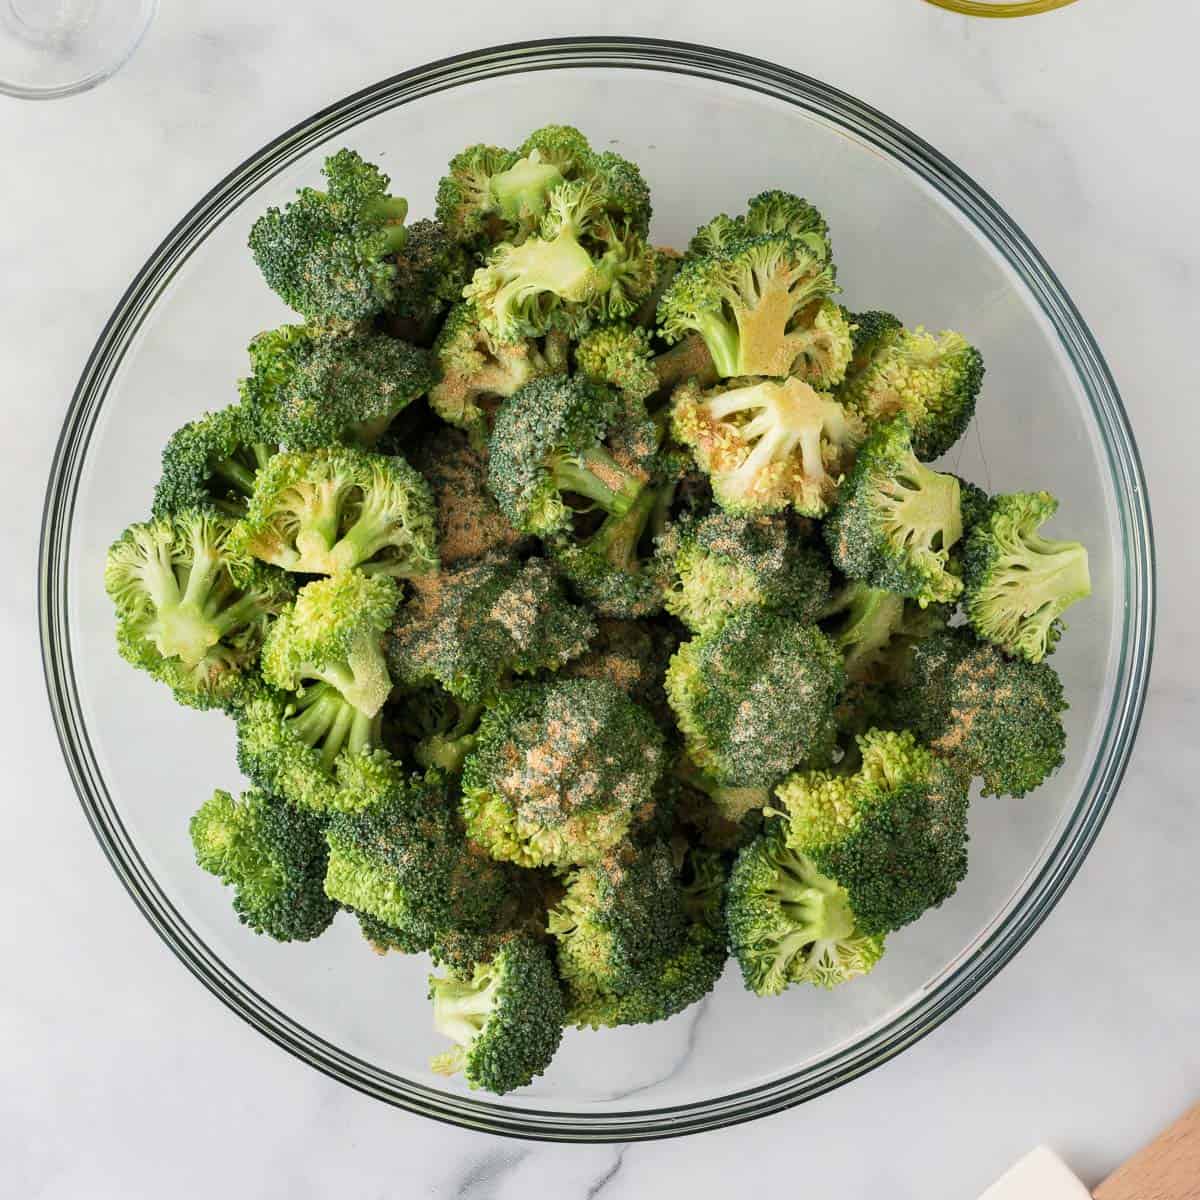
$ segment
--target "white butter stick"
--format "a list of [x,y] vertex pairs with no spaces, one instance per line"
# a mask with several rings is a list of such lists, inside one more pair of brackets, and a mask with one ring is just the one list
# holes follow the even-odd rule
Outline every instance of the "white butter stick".
[[1091,1200],[1091,1194],[1055,1153],[1045,1146],[1039,1146],[1019,1161],[981,1196],[979,1200]]

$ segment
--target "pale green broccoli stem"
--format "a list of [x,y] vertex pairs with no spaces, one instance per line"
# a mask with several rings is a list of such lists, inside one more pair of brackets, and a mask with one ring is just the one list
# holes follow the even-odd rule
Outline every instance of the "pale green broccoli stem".
[[578,494],[596,503],[607,512],[617,515],[627,512],[643,490],[644,484],[618,464],[606,450],[599,446],[590,448],[575,456],[557,458],[550,469],[557,490]]
[[370,489],[364,496],[362,506],[354,523],[342,536],[330,552],[331,563],[335,571],[367,563],[379,552],[393,543],[392,512],[380,499],[377,489]]
[[302,560],[324,560],[338,539],[338,530],[341,518],[337,487],[328,481],[317,486],[315,497],[301,516],[302,523],[296,535],[296,546]]
[[436,1072],[451,1074],[461,1069],[465,1062],[465,1052],[482,1032],[494,1008],[499,979],[493,975],[486,976],[486,983],[480,987],[478,973],[473,981],[463,982],[451,979],[430,978],[431,991],[434,999],[434,1018],[436,1030],[456,1043],[456,1049],[434,1058],[431,1065]]
[[530,296],[548,292],[568,301],[584,300],[593,291],[595,280],[595,267],[586,250],[580,245],[571,229],[565,226],[552,241],[533,238],[508,251],[499,264],[502,270],[514,272],[516,276],[501,286],[496,295],[495,311],[504,312],[518,308]]
[[214,474],[230,483],[247,496],[252,494],[254,486],[254,473],[233,459],[225,459],[217,463],[214,469]]
[[1036,532],[1024,535],[1022,540],[1035,557],[1022,563],[1021,587],[1023,591],[1031,591],[1035,598],[1041,598],[1041,605],[1056,603],[1065,595],[1074,596],[1089,594],[1091,586],[1088,556],[1085,548],[1078,542],[1047,539]]
[[738,374],[738,365],[740,342],[738,331],[719,315],[707,312],[702,312],[697,315],[695,326],[707,345],[718,375],[728,378]]
[[319,684],[298,695],[295,702],[296,713],[288,718],[289,727],[298,739],[313,749],[320,743],[320,761],[323,768],[330,771],[343,748],[352,753],[367,753],[377,745],[379,718],[369,716],[347,703],[332,685]]
[[228,593],[228,588],[220,589],[218,585],[224,567],[221,557],[210,547],[193,539],[193,559],[183,592],[168,556],[165,560],[160,550],[158,559],[145,577],[157,610],[155,642],[165,657],[177,657],[189,667],[198,664],[221,637],[253,614],[255,603],[248,598],[243,598],[224,613],[218,611]]
[[418,764],[424,767],[436,767],[453,774],[460,774],[465,757],[473,750],[477,740],[477,734],[468,731],[473,729],[483,711],[483,706],[478,704],[465,707],[454,727],[445,733],[432,735],[421,742],[413,752]]
[[399,253],[407,239],[407,229],[404,224],[408,211],[407,201],[402,198],[385,196],[373,199],[364,205],[362,215],[368,219],[375,219],[382,222],[384,235],[383,256]]
[[614,566],[620,569],[627,569],[636,563],[638,546],[659,501],[659,492],[645,487],[625,512],[610,517],[588,541],[588,546],[599,553]]
[[521,159],[509,169],[494,176],[491,181],[491,192],[502,215],[510,221],[524,216],[541,217],[545,212],[549,192],[563,182],[563,176],[553,164],[542,162],[536,152],[529,157]]

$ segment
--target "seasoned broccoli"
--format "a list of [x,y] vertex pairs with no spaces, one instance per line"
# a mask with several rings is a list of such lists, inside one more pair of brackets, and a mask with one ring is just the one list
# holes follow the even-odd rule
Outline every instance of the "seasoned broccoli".
[[530,938],[509,940],[489,962],[477,966],[466,979],[429,977],[436,1029],[456,1043],[455,1048],[434,1058],[432,1068],[440,1074],[449,1075],[462,1071],[469,1085],[500,1095],[527,1085],[546,1070],[561,1040],[565,1011],[563,998],[545,947]]
[[244,516],[257,474],[279,447],[274,423],[249,404],[235,404],[185,424],[170,437],[162,453],[162,472],[154,492],[153,515],[164,520],[185,510],[211,508],[230,517]]
[[1059,678],[1049,664],[1009,659],[992,645],[976,641],[964,627],[945,630],[915,645],[899,699],[899,719],[935,752],[966,773],[983,779],[983,794],[1022,796],[1039,785],[1063,763],[1066,738],[1061,715],[1068,707]]
[[602,617],[596,622],[598,631],[585,654],[567,663],[559,672],[562,677],[606,680],[615,684],[632,699],[655,715],[660,725],[670,725],[670,713],[667,707],[664,686],[665,669],[678,640],[669,629],[651,627],[646,622]]
[[525,675],[544,669],[554,669],[584,652],[596,628],[588,612],[567,599],[551,567],[541,558],[530,558],[523,563],[494,554],[414,582],[414,598],[399,612],[386,652],[398,683],[415,687],[435,681],[465,702],[480,702],[503,686],[512,674]]
[[345,441],[371,448],[402,409],[429,390],[437,378],[430,354],[396,338],[351,327],[335,331],[304,326],[285,326],[258,335],[249,345],[252,375],[240,384],[244,404],[258,414],[260,422],[275,434],[276,443],[290,450],[312,450]]
[[584,678],[520,686],[501,694],[482,718],[475,747],[465,762],[462,779],[462,809],[469,835],[494,857],[527,866],[565,867],[595,862],[626,835],[637,814],[651,809],[663,759],[662,736],[650,716],[612,683]]
[[982,488],[960,476],[954,476],[959,480],[960,490],[960,505],[965,539],[968,533],[988,517],[991,507],[991,498]]
[[690,335],[669,350],[655,356],[649,331],[641,326],[619,322],[598,327],[578,341],[575,347],[575,359],[578,370],[592,380],[612,386],[635,402],[644,402],[662,390],[691,379],[706,386],[716,382],[716,375],[707,346],[699,335]]
[[735,611],[716,631],[685,642],[671,660],[666,679],[667,695],[692,761],[701,771],[723,785],[768,785],[810,756],[827,753],[834,737],[833,709],[845,681],[841,657],[830,641],[816,627],[776,613],[752,609]]
[[237,800],[227,792],[217,789],[192,817],[189,827],[198,865],[235,889],[233,908],[241,921],[255,931],[282,942],[311,940],[326,930],[338,908],[323,892],[328,850],[319,820],[258,789],[252,789]]
[[747,989],[758,995],[776,995],[793,983],[807,983],[829,988],[868,973],[884,952],[884,937],[862,932],[846,889],[820,872],[809,857],[789,846],[782,823],[775,821],[740,852],[730,876],[725,911],[732,954],[740,966]]
[[269,630],[262,649],[262,670],[265,681],[286,692],[298,691],[309,681],[322,681],[335,687],[349,703],[369,717],[377,715],[392,687],[380,642],[399,601],[399,590],[393,579],[383,575],[369,576],[355,569],[331,577],[310,582],[301,589],[293,606],[282,613]]
[[798,620],[813,621],[824,612],[830,597],[831,575],[826,557],[816,548],[805,543],[805,535],[798,523],[784,515],[742,516],[719,511],[671,525],[659,539],[658,552],[673,584],[665,596],[665,608],[696,633],[713,633],[734,612],[745,607],[784,612]]
[[437,331],[438,323],[449,307],[458,301],[473,272],[472,260],[460,244],[452,238],[440,221],[422,220],[409,225],[405,243],[395,260],[396,271],[393,298],[389,311],[393,331],[400,336],[424,346],[429,345]]
[[678,388],[673,397],[672,428],[677,439],[693,449],[698,465],[709,475],[717,501],[729,511],[749,513],[778,511],[790,507],[801,514],[820,517],[828,511],[864,431],[860,420],[833,399],[796,378],[781,380],[740,380],[731,387],[704,392],[694,381]]
[[973,416],[984,373],[982,357],[960,334],[949,331],[934,335],[919,327],[909,332],[889,313],[871,313],[850,317],[858,326],[852,363],[836,395],[841,402],[873,424],[903,413],[911,424],[914,451],[922,461],[930,461],[947,452],[965,431]]
[[324,161],[327,191],[304,188],[282,211],[272,207],[253,225],[248,244],[267,284],[292,308],[309,318],[364,319],[381,311],[393,302],[397,268],[389,258],[403,248],[406,236],[407,201],[388,195],[389,178],[350,149],[344,149]]
[[[626,514],[649,480],[647,465],[656,448],[656,431],[647,418],[628,429],[627,408],[610,389],[579,378],[557,375],[540,378],[524,386],[499,412],[489,445],[488,484],[504,515],[516,528],[545,537],[569,530],[572,512],[564,497],[576,496],[609,514]],[[619,443],[606,448],[605,439],[620,438]]]
[[699,332],[708,346],[720,377],[796,375],[821,387],[840,382],[851,353],[849,326],[837,305],[825,305],[836,289],[833,267],[804,244],[782,233],[733,238],[717,252],[689,260],[675,277],[659,304],[659,321],[663,337],[672,344],[693,332]]
[[430,406],[444,420],[467,431],[475,441],[485,441],[500,402],[537,377],[565,372],[567,364],[566,335],[552,330],[542,339],[497,340],[480,323],[478,310],[473,304],[461,303],[450,311],[432,349],[442,377],[429,393]]
[[1007,652],[1037,664],[1054,649],[1062,633],[1061,614],[1074,603],[1090,595],[1091,588],[1087,550],[1080,542],[1045,539],[1039,528],[1057,512],[1058,501],[1047,492],[1002,494],[993,500],[987,514],[972,528],[964,551],[965,607],[972,627],[979,636],[1000,646]]
[[879,936],[902,927],[950,896],[967,871],[967,777],[938,760],[909,734],[872,730],[858,740],[861,762],[856,771],[808,771],[791,774],[776,789],[788,848],[805,857],[819,874],[845,890],[856,928],[867,936]]
[[688,247],[689,257],[703,257],[720,253],[748,236],[771,234],[784,234],[803,244],[806,248],[823,261],[829,261],[831,257],[828,226],[822,214],[808,201],[791,193],[779,190],[767,190],[750,199],[745,216],[734,218],[722,214],[700,228]]
[[916,600],[922,605],[952,601],[962,592],[962,581],[947,569],[951,549],[961,540],[963,529],[958,478],[939,473],[919,463],[913,451],[907,418],[900,416],[874,430],[860,449],[856,462],[840,493],[838,504],[824,525],[824,534],[835,565],[848,577]]
[[256,557],[295,573],[332,574],[357,566],[367,573],[411,578],[436,570],[437,562],[434,504],[425,480],[402,457],[371,454],[348,447],[331,447],[312,451],[278,454],[259,472],[249,510],[239,529],[239,544]]
[[118,649],[127,662],[171,687],[179,703],[200,708],[237,706],[244,699],[270,618],[285,608],[293,594],[292,584],[282,573],[248,559],[230,548],[232,522],[213,511],[185,508],[172,517],[129,526],[106,553],[105,587],[116,608]]
[[540,336],[555,327],[577,337],[594,323],[630,317],[655,284],[656,252],[630,226],[606,213],[604,191],[591,179],[562,184],[551,195],[537,234],[517,244],[503,242],[496,246],[463,293],[478,306],[482,326],[500,341]]

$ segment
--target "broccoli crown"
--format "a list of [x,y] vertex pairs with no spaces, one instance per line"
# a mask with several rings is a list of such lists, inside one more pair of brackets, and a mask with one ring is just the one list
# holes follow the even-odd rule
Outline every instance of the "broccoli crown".
[[973,416],[984,373],[982,356],[957,333],[949,331],[934,335],[919,327],[909,332],[888,314],[871,313],[851,318],[861,327],[856,335],[852,363],[837,393],[839,399],[872,424],[902,413],[910,420],[914,450],[921,461],[930,461],[942,455],[961,437]]
[[960,505],[965,538],[975,526],[984,521],[990,513],[991,505],[991,498],[982,488],[960,476],[954,476],[959,480],[960,490]]
[[481,1088],[499,1095],[527,1085],[547,1068],[560,1043],[565,1014],[564,1002],[546,948],[530,938],[517,938],[506,943],[490,962],[478,965],[466,978],[430,976],[430,989],[436,1029],[455,1043],[454,1049],[435,1058],[431,1065],[436,1072],[447,1075],[462,1072],[471,1088]]
[[673,582],[665,597],[665,608],[696,633],[712,633],[734,612],[744,607],[784,611],[798,620],[814,621],[823,613],[830,597],[831,575],[827,560],[819,550],[806,544],[800,525],[783,515],[741,516],[719,510],[671,525],[658,541],[658,555]]
[[909,923],[950,896],[966,873],[968,788],[965,776],[941,763],[910,734],[872,730],[857,740],[862,763],[855,772],[806,771],[792,774],[775,789],[786,821],[786,845],[808,859],[819,873],[845,889],[856,927],[868,936],[882,935]]
[[773,189],[762,192],[749,201],[745,215],[733,219],[723,213],[700,228],[689,245],[688,254],[694,258],[720,253],[748,236],[771,234],[784,234],[800,242],[815,255],[827,262],[831,257],[828,226],[823,216],[810,202],[789,192]]
[[486,452],[476,450],[465,435],[458,430],[439,427],[418,445],[411,460],[429,484],[435,506],[438,554],[443,569],[491,553],[507,553],[519,549],[525,539],[504,516],[486,486],[487,468]]
[[467,562],[416,583],[412,600],[400,611],[386,651],[398,683],[411,686],[436,681],[454,695],[466,701],[480,701],[503,686],[509,674],[530,674],[543,669],[554,669],[584,652],[596,629],[588,612],[567,599],[553,571],[543,558],[531,558],[522,563],[497,555]]
[[901,416],[875,429],[860,448],[855,464],[840,493],[838,504],[824,525],[824,534],[835,565],[848,577],[916,600],[922,604],[952,602],[962,591],[962,581],[947,569],[951,549],[961,540],[963,529],[958,478],[935,472],[918,461],[912,447],[907,419]]
[[334,574],[357,566],[367,573],[409,578],[436,570],[437,560],[434,502],[424,479],[402,457],[377,455],[347,447],[335,447],[276,455],[259,474],[247,514],[239,529],[239,542],[253,556],[295,573]]
[[396,272],[390,311],[396,316],[412,323],[417,330],[424,332],[459,298],[472,273],[471,257],[437,220],[421,220],[407,226],[407,236],[403,247],[395,259]]
[[677,389],[673,397],[672,428],[677,439],[692,449],[698,464],[710,478],[715,497],[723,508],[734,512],[759,513],[792,508],[803,515],[823,516],[836,496],[841,479],[864,432],[860,420],[830,396],[819,392],[796,378],[781,380],[739,380],[730,387],[705,392],[693,381]]
[[1078,542],[1047,539],[1038,530],[1058,509],[1058,501],[1047,492],[1002,494],[993,500],[986,515],[972,527],[964,552],[965,608],[972,627],[980,637],[997,644],[1008,653],[1037,663],[1054,650],[1062,631],[1061,615],[1069,606],[1091,594],[1087,549]]
[[964,627],[945,630],[915,645],[899,703],[899,718],[937,754],[968,774],[982,778],[983,794],[1023,796],[1038,786],[1063,763],[1066,738],[1061,715],[1068,707],[1060,680],[1050,664],[1009,659],[992,645],[976,641]]
[[650,334],[645,328],[624,323],[615,323],[596,328],[580,340],[575,346],[575,361],[579,371],[596,382],[609,385],[638,402],[644,402],[660,388],[660,382],[654,367]]
[[284,691],[298,691],[306,681],[321,680],[333,686],[356,708],[371,718],[378,713],[392,688],[381,644],[399,599],[398,586],[389,576],[369,576],[360,571],[353,570],[308,583],[301,589],[294,604],[274,622],[264,642],[261,656],[263,679]]
[[803,243],[785,234],[772,233],[742,237],[734,236],[717,251],[687,261],[660,300],[658,320],[666,341],[675,342],[695,331],[706,341],[718,374],[723,377],[798,375],[821,384],[839,382],[850,356],[850,330],[840,311],[826,310],[823,303],[837,290],[833,266]]
[[828,988],[868,973],[884,952],[883,936],[865,934],[859,927],[846,889],[818,871],[809,858],[789,846],[778,821],[741,850],[730,875],[725,910],[732,953],[740,966],[747,989],[759,995],[776,995],[793,983],[807,983]]
[[606,680],[615,684],[631,698],[654,714],[660,725],[670,725],[670,717],[663,684],[667,663],[678,642],[670,630],[654,628],[643,622],[602,617],[597,622],[597,633],[586,653],[566,664],[559,672],[562,677]]
[[502,242],[495,247],[463,293],[478,306],[484,329],[501,341],[543,335],[558,328],[577,338],[596,323],[630,317],[653,288],[657,277],[657,254],[625,218],[613,217],[606,207],[606,189],[593,178],[564,183],[551,193],[536,234],[518,243]]
[[291,450],[310,450],[345,441],[371,446],[400,411],[435,384],[436,374],[430,353],[392,336],[355,329],[324,330],[305,326],[287,326],[258,335],[249,346],[253,374],[240,385],[245,404],[259,414],[260,423],[274,432],[277,443]]
[[344,149],[327,159],[322,167],[328,186],[324,192],[304,187],[282,211],[272,206],[253,225],[248,244],[267,284],[292,308],[309,318],[363,319],[380,312],[393,301],[397,268],[389,258],[404,246],[407,201],[388,195],[389,178],[350,149]]
[[329,859],[324,888],[333,900],[384,923],[393,933],[392,940],[409,952],[431,948],[439,935],[448,930],[481,933],[499,926],[515,911],[517,898],[514,868],[491,860],[460,834],[442,777],[433,771],[426,776],[396,777],[387,793],[371,807],[355,812],[336,812],[326,823]]
[[462,809],[469,835],[496,858],[528,866],[564,867],[595,862],[626,835],[637,814],[650,811],[663,760],[662,736],[651,717],[610,681],[569,679],[518,687],[501,694],[482,718],[475,747],[465,762],[462,779]]
[[338,907],[326,897],[323,884],[328,851],[319,820],[260,790],[252,789],[237,800],[227,792],[217,789],[192,817],[189,827],[198,865],[235,889],[234,909],[241,921],[256,931],[283,942],[311,940],[329,927]]
[[237,712],[238,765],[256,785],[312,812],[353,811],[369,807],[394,787],[397,765],[382,745],[380,715],[371,716],[356,707],[334,686],[321,681],[294,695],[259,687]]
[[[518,529],[548,537],[569,529],[572,515],[563,495],[578,496],[607,512],[620,514],[628,511],[649,478],[646,465],[656,449],[651,422],[643,433],[636,429],[611,450],[604,445],[605,438],[615,436],[627,408],[610,389],[576,376],[555,375],[539,378],[521,388],[498,413],[489,445],[488,485],[506,518]],[[633,454],[625,449],[632,442]]]
[[477,306],[462,302],[450,311],[434,344],[433,353],[441,373],[441,379],[429,392],[430,405],[442,419],[469,432],[476,438],[486,438],[492,418],[501,400],[512,395],[536,377],[563,372],[567,366],[563,335],[551,332],[542,340],[530,338],[499,342],[481,325]]
[[238,517],[244,515],[257,473],[279,447],[273,427],[251,405],[235,404],[186,424],[172,435],[163,450],[161,474],[154,491],[153,516],[165,519],[185,510],[211,508],[227,516]]
[[172,516],[129,526],[107,551],[104,584],[118,615],[117,643],[120,653],[130,664],[173,688],[177,701],[198,708],[235,706],[242,701],[271,617],[284,609],[293,596],[293,585],[282,573],[253,561],[231,549],[232,522],[212,510],[185,509]]
[[693,762],[703,772],[723,784],[744,785],[770,784],[809,756],[826,751],[834,737],[833,709],[845,681],[841,658],[835,647],[816,627],[779,614],[750,609],[734,612],[715,633],[703,635],[683,644],[671,660],[666,679],[667,695]]

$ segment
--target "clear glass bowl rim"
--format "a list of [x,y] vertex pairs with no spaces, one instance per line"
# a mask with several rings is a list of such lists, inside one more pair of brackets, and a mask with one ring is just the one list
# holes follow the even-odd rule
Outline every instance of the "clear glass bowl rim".
[[[1056,276],[1023,233],[990,196],[932,146],[870,106],[818,80],[763,60],[700,45],[655,39],[581,37],[513,43],[456,55],[398,74],[343,99],[293,127],[229,173],[177,224],[137,274],[112,314],[86,363],[67,413],[50,474],[44,509],[39,568],[40,638],[51,709],[69,773],[100,846],[141,912],[186,967],[229,1008],[285,1050],[341,1082],[403,1109],[465,1127],[518,1138],[583,1142],[627,1141],[683,1135],[751,1120],[814,1098],[880,1065],[937,1027],[985,985],[1017,953],[1049,913],[1081,865],[1102,826],[1125,771],[1144,706],[1152,655],[1155,615],[1155,555],[1147,492],[1136,446],[1115,383],[1087,326]],[[982,233],[1026,285],[1057,334],[1089,399],[1111,472],[1123,545],[1125,609],[1112,708],[1086,784],[1045,863],[1007,914],[940,982],[889,1023],[793,1074],[757,1086],[684,1105],[631,1111],[540,1111],[446,1093],[379,1069],[311,1033],[248,987],[202,942],[150,873],[125,829],[88,737],[71,661],[67,587],[72,515],[92,430],[121,361],[159,293],[211,230],[259,184],[316,144],[390,107],[478,80],[518,73],[574,67],[654,70],[703,78],[768,95],[816,115],[899,162],[936,190]]]

